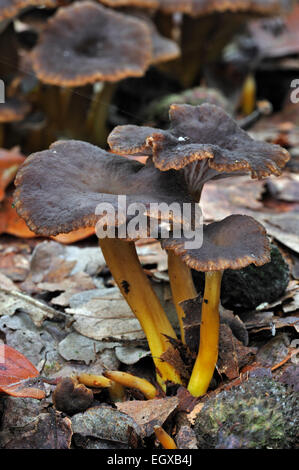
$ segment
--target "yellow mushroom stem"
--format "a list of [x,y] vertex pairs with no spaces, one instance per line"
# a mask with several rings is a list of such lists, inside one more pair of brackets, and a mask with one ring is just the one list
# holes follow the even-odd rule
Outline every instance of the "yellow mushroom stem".
[[82,373],[77,376],[77,380],[82,384],[86,385],[87,387],[102,388],[107,388],[111,386],[111,380],[101,375],[90,374],[86,373]]
[[91,142],[98,145],[105,146],[107,141],[108,131],[106,124],[111,100],[115,90],[115,83],[107,82],[97,82],[94,86],[94,92],[91,104],[87,116],[85,126],[85,133]]
[[111,385],[108,390],[111,401],[115,403],[118,402],[122,402],[126,401],[126,391],[124,386],[119,383],[112,380],[110,380],[111,384]]
[[154,425],[154,430],[156,437],[164,449],[177,449],[177,447],[175,442],[164,429],[160,426],[156,425],[155,427]]
[[205,287],[201,313],[200,336],[200,342],[198,354],[196,359],[188,386],[189,393],[196,397],[204,395],[206,393],[214,372],[218,356],[219,330],[219,309],[220,295],[222,275],[222,271],[205,272]]
[[256,105],[256,84],[255,79],[253,75],[249,75],[246,79],[243,88],[240,102],[241,108],[241,110],[246,116],[251,114],[254,110]]
[[149,280],[144,272],[137,255],[134,242],[127,242],[120,239],[105,238],[98,240],[107,264],[122,294],[132,310],[134,314],[139,321],[146,336],[157,371],[157,380],[161,387],[165,390],[165,382],[168,380],[178,384],[182,383],[180,377],[173,366],[162,360],[160,360],[160,356],[171,346],[168,340],[164,335],[174,338],[177,338],[174,330],[166,315],[160,302],[151,285]]
[[192,277],[191,270],[179,257],[175,255],[173,251],[168,251],[168,271],[169,277],[172,293],[173,302],[176,309],[180,327],[181,337],[182,342],[185,344],[185,334],[183,326],[183,319],[185,315],[183,308],[179,305],[182,301],[197,297],[197,293],[193,281]]
[[156,397],[157,393],[157,389],[148,381],[146,379],[140,378],[128,373],[119,371],[106,371],[105,376],[123,386],[140,390],[144,395],[148,399],[152,399]]

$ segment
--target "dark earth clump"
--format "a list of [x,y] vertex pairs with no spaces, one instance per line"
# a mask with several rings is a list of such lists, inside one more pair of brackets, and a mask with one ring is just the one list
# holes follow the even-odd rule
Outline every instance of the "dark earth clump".
[[[275,245],[271,245],[271,262],[261,266],[250,265],[245,268],[238,270],[225,270],[223,277],[221,291],[221,303],[226,308],[234,311],[255,309],[260,304],[265,302],[270,303],[278,299],[284,293],[289,281],[289,267],[279,250]],[[199,272],[193,271],[193,277],[196,286],[199,292],[203,293],[204,287],[204,274]]]
[[199,448],[223,448],[224,442],[226,448],[249,448],[254,449],[271,448],[275,449],[284,448],[293,448],[299,445],[297,432],[298,428],[298,393],[271,379],[263,377],[264,378],[251,378],[243,384],[228,391],[221,392],[207,401],[196,418],[195,427]]

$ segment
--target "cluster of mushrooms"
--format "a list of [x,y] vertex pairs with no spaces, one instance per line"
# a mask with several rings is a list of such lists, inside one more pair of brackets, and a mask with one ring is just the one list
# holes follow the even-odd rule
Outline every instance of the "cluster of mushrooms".
[[101,146],[105,145],[108,133],[107,124],[108,109],[118,83],[127,78],[144,76],[150,67],[157,67],[179,80],[183,87],[191,86],[201,69],[202,64],[216,58],[235,33],[251,18],[261,16],[272,16],[281,13],[288,2],[284,0],[80,0],[0,0],[0,47],[2,59],[0,66],[0,76],[4,80],[7,92],[6,101],[0,108],[0,128],[12,126],[12,131],[0,134],[1,146],[15,146],[14,137],[17,133],[26,154],[46,147],[53,141],[62,138],[80,138]]
[[[178,238],[173,230],[174,225],[185,226],[184,217],[172,216],[168,238],[161,231],[156,236],[168,253],[170,283],[180,325],[180,340],[185,343],[182,302],[196,297],[197,293],[192,281],[191,269],[205,272],[205,288],[202,300],[199,349],[189,382],[185,383],[174,364],[164,359],[174,346],[170,340],[178,338],[137,258],[134,241],[129,235],[117,239],[118,228],[128,226],[133,216],[118,213],[118,195],[125,195],[127,203],[145,206],[149,226],[152,219],[158,219],[159,227],[167,216],[163,211],[151,212],[150,203],[178,204],[181,208],[186,202],[195,210],[199,203],[203,186],[208,180],[249,173],[252,178],[262,178],[280,174],[289,157],[288,152],[280,146],[254,140],[220,107],[209,104],[197,106],[173,104],[170,108],[170,126],[168,130],[132,125],[117,126],[108,137],[109,151],[79,140],[61,140],[54,143],[49,149],[30,155],[19,170],[15,182],[14,203],[18,213],[35,233],[45,236],[67,233],[82,227],[99,226],[116,228],[116,238],[109,238],[109,230],[99,242],[108,266],[119,288],[145,332],[157,373],[157,381],[164,390],[168,382],[185,385],[193,396],[200,396],[206,393],[212,378],[217,361],[219,333],[219,304],[222,273],[226,269],[240,269],[250,264],[260,266],[270,261],[270,249],[265,228],[251,217],[242,215],[232,215],[219,222],[204,225],[202,247],[193,249],[186,248],[184,235]],[[100,203],[110,203],[115,209],[116,217],[112,219],[95,210]],[[147,156],[145,164],[126,156]]]

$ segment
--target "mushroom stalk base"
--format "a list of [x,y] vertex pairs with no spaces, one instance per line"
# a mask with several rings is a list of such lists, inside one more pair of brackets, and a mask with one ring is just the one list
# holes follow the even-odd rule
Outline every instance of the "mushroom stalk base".
[[183,261],[170,250],[168,253],[168,271],[172,293],[173,301],[176,309],[180,327],[181,336],[181,340],[185,345],[185,334],[183,324],[183,319],[185,315],[183,308],[180,306],[180,302],[196,297],[197,293],[194,285],[192,277],[191,270]]
[[107,123],[107,119],[111,100],[115,89],[115,84],[113,83],[105,82],[100,90],[96,92],[93,98],[90,108],[88,112],[86,123],[86,134],[87,138],[91,141],[91,143],[105,147],[108,135]]
[[204,395],[206,393],[214,372],[218,356],[219,330],[219,310],[220,294],[222,275],[222,271],[213,271],[205,273],[205,285],[204,296],[202,305],[200,335],[200,343],[198,355],[195,363],[188,386],[189,392],[196,397]]
[[144,272],[137,255],[134,242],[128,242],[118,239],[111,239],[107,238],[98,240],[108,266],[122,294],[131,308],[134,314],[139,321],[147,339],[157,371],[157,381],[165,390],[165,383],[167,380],[177,383],[181,383],[180,377],[172,365],[160,360],[160,356],[172,346],[164,335],[166,335],[176,339],[176,335],[165,313],[157,296],[152,288],[149,280]]
[[246,116],[250,115],[254,110],[256,105],[256,86],[255,79],[253,75],[249,75],[245,81],[242,92],[241,99],[241,107],[242,111],[245,115]]

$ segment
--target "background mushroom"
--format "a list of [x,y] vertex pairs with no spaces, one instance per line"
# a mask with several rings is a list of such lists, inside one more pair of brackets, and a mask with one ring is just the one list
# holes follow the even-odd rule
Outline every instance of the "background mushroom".
[[24,101],[17,98],[8,98],[6,102],[0,104],[0,147],[4,147],[4,127],[5,123],[10,123],[19,121],[23,120],[30,109],[30,105]]
[[[281,170],[290,157],[287,151],[279,146],[252,139],[222,108],[209,104],[197,106],[173,104],[170,108],[170,130],[164,130],[147,127],[140,127],[132,125],[116,127],[108,137],[108,142],[112,150],[118,153],[137,155],[141,153],[149,155],[157,168],[164,172],[171,169],[183,173],[190,193],[195,200],[199,201],[203,185],[210,179],[221,178],[234,174],[250,172],[252,177],[261,178],[273,174],[277,176],[281,174]],[[194,297],[196,292],[193,285],[192,275],[188,267],[182,264],[179,258],[169,252],[169,273],[173,296],[177,311],[181,329],[181,337],[184,342],[184,333],[182,321],[184,313],[180,305],[181,301]]]
[[38,78],[44,83],[66,87],[76,87],[97,82],[105,82],[105,87],[99,86],[93,101],[87,121],[87,134],[91,140],[104,143],[107,111],[113,87],[109,85],[129,76],[142,76],[150,63],[152,47],[150,32],[144,23],[134,18],[108,9],[91,1],[74,2],[70,7],[60,8],[54,17],[50,18],[39,39],[38,44],[33,52],[33,66]]
[[117,82],[128,77],[141,77],[151,64],[176,58],[179,54],[179,49],[173,41],[163,38],[155,28],[149,18],[116,12],[90,1],[84,1],[75,3],[65,8],[60,8],[54,16],[50,18],[40,35],[38,43],[33,52],[33,67],[38,77],[43,83],[65,87],[64,96],[65,108],[70,107],[71,87],[82,87],[89,84],[94,84],[94,96],[87,117],[84,131],[81,136],[92,142],[105,145],[107,135],[106,124],[109,105]]
[[[85,142],[75,141],[58,141],[48,150],[34,154],[27,158],[17,175],[15,182],[16,187],[14,203],[19,215],[24,218],[29,228],[36,233],[45,236],[67,233],[80,228],[97,225],[97,233],[100,238],[99,227],[117,228],[114,234],[104,233],[105,238],[100,239],[100,245],[108,265],[123,295],[129,304],[145,332],[158,373],[157,378],[162,385],[167,379],[179,384],[180,379],[174,368],[166,362],[162,362],[159,358],[170,346],[165,335],[175,338],[175,333],[160,304],[139,262],[132,238],[127,231],[127,226],[134,217],[119,211],[118,195],[126,195],[126,204],[143,205],[142,210],[148,213],[150,203],[165,203],[169,206],[175,202],[181,207],[183,203],[195,203],[188,193],[182,174],[175,172],[160,172],[149,160],[145,166],[138,162],[108,153],[101,149]],[[97,207],[100,203],[112,206],[116,212],[110,218],[104,217],[103,210],[97,214]],[[152,211],[149,216],[169,220],[169,210],[164,215],[162,211],[155,215]],[[173,214],[173,223],[184,224],[181,210],[179,215]],[[126,227],[122,238],[111,238],[120,236],[121,226]],[[140,236],[144,238],[147,234],[147,226]]]
[[56,7],[58,3],[58,0],[0,0],[0,20],[11,19],[16,15],[23,9],[27,7],[35,6],[39,6]]
[[188,386],[190,393],[195,396],[200,396],[206,393],[214,372],[218,355],[219,327],[219,311],[220,293],[222,274],[225,269],[240,269],[252,263],[258,266],[262,265],[270,261],[270,245],[267,238],[265,229],[259,223],[249,216],[233,215],[221,221],[209,224],[204,227],[202,247],[187,250],[185,244],[188,240],[183,237],[179,239],[170,238],[162,241],[163,248],[173,251],[189,268],[205,272],[205,288],[202,302],[200,332],[200,343],[199,350]]

